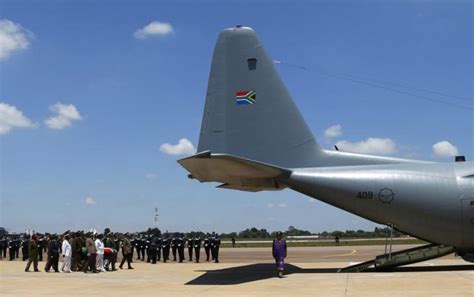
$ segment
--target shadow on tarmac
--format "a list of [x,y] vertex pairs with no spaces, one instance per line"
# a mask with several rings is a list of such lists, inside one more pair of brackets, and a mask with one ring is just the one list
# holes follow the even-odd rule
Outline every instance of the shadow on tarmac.
[[[233,285],[268,279],[277,277],[276,274],[275,264],[271,263],[259,263],[216,270],[197,271],[206,273],[186,283],[186,285]],[[444,266],[427,266],[399,267],[387,272],[422,272],[445,271],[457,271],[474,270],[474,265],[448,265]],[[298,273],[338,273],[338,268],[302,268],[289,264],[285,264],[285,275],[288,275]],[[372,268],[360,273],[371,272],[375,272],[375,269]]]
[[[206,270],[204,274],[186,283],[186,285],[232,285],[245,283],[259,280],[263,280],[277,277],[275,264],[271,263],[259,263],[229,268],[214,270]],[[305,269],[289,264],[285,264],[285,275],[296,273],[337,273],[337,268],[317,268]]]

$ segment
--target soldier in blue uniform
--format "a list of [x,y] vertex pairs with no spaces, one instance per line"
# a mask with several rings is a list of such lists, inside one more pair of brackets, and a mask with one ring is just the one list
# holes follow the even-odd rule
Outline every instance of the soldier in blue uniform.
[[145,238],[141,238],[140,242],[141,256],[141,261],[145,261],[146,248],[147,248],[146,240]]
[[184,260],[184,255],[185,245],[184,234],[179,234],[178,238],[177,239],[177,246],[179,262],[182,263]]
[[177,235],[176,232],[171,240],[171,246],[173,257],[173,261],[177,261],[176,252],[177,254]]
[[213,235],[211,241],[211,251],[212,257],[215,262],[215,263],[219,263],[219,258],[218,260],[219,254],[219,250],[221,241],[218,235],[219,234],[217,234],[213,232]]
[[162,240],[163,258],[163,262],[165,263],[169,260],[170,246],[170,240],[167,233]]
[[206,255],[206,261],[209,261],[210,255],[211,243],[210,236],[207,232],[205,239],[204,237],[204,248]]
[[200,255],[201,242],[201,238],[197,236],[196,236],[193,241],[194,248],[194,252],[196,261],[196,263],[199,263]]
[[24,261],[28,260],[28,250],[29,240],[29,236],[25,235],[27,236],[24,236],[21,242],[22,256],[22,260]]
[[14,259],[18,257],[18,251],[20,243],[16,238],[17,237],[12,236],[8,243],[9,256],[9,260],[11,261],[16,260]]
[[39,237],[38,242],[37,240],[38,255],[38,259],[39,261],[43,261],[43,255],[46,245],[44,238],[42,235],[38,235]]
[[[137,260],[138,260],[142,259],[140,257],[141,248],[140,247],[140,239],[136,237],[134,237],[134,239],[132,241],[132,246],[131,250],[135,249],[137,253]],[[133,257],[133,251],[132,253],[132,259]]]
[[154,236],[150,239],[149,248],[148,247],[150,259],[151,264],[156,264],[157,262],[157,244],[158,238],[155,236]]
[[6,258],[6,254],[8,246],[8,241],[7,237],[4,236],[0,242],[1,242],[0,251],[0,259],[5,258]]
[[156,241],[157,249],[157,261],[161,261],[162,242],[162,240],[161,233],[157,238],[157,243]]
[[191,233],[187,239],[187,244],[189,260],[190,261],[192,262],[193,260],[193,256],[194,242],[193,233]]
[[150,263],[151,261],[151,239],[149,235],[148,234],[145,238],[145,249],[147,257],[147,261],[145,262]]
[[6,254],[7,242],[5,238],[6,237],[2,237],[2,239],[0,241],[0,259],[2,259],[6,257]]

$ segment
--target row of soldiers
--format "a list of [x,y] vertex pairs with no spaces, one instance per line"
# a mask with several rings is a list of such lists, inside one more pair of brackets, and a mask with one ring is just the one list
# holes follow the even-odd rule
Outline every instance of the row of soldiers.
[[206,262],[211,260],[217,263],[219,262],[219,250],[221,241],[218,235],[214,232],[211,234],[207,234],[203,239],[200,237],[191,233],[187,238],[181,233],[175,233],[173,237],[171,237],[166,233],[163,237],[159,234],[155,235],[149,235],[142,238],[136,238],[132,241],[132,245],[137,255],[137,260],[145,261],[145,255],[147,262],[154,264],[162,259],[164,263],[170,260],[170,250],[174,261],[184,262],[185,258],[185,251],[187,248],[188,254],[188,260],[193,262],[193,253],[194,255],[194,261],[199,264],[201,247],[203,246],[206,256]]
[[[7,250],[9,260],[12,261],[19,258],[20,253],[21,249],[22,259],[25,262],[28,258],[28,248],[29,236],[25,234],[20,235],[6,236],[0,239],[0,259],[7,258]],[[39,254],[39,261],[43,261],[43,255],[47,250],[47,242],[44,235],[43,236],[39,235],[37,243]]]
[[[170,251],[174,261],[184,262],[185,258],[185,249],[187,249],[189,261],[193,261],[193,254],[195,262],[200,262],[200,249],[203,245],[207,261],[219,262],[219,249],[221,241],[217,233],[207,234],[203,239],[197,234],[192,233],[186,237],[181,233],[175,233],[171,238],[167,232],[162,237],[160,233],[138,237],[127,233],[123,234],[109,232],[104,236],[100,234],[96,236],[90,232],[67,232],[61,236],[47,234],[43,235],[35,234],[35,252],[38,256],[38,261],[43,261],[43,254],[47,253],[47,261],[51,262],[49,266],[58,271],[59,256],[62,252],[60,243],[65,239],[70,243],[72,254],[72,263],[70,267],[72,271],[83,271],[87,270],[96,271],[92,263],[91,254],[98,252],[87,245],[88,241],[100,240],[108,252],[104,253],[104,269],[110,271],[116,270],[115,266],[120,249],[122,249],[122,260],[120,269],[126,260],[129,268],[133,269],[130,264],[133,260],[133,253],[137,253],[137,260],[145,261],[154,264],[162,259],[164,263],[170,260]],[[0,258],[5,257],[8,249],[11,261],[18,257],[21,248],[22,258],[25,262],[29,257],[28,253],[31,242],[31,238],[27,234],[0,239]]]

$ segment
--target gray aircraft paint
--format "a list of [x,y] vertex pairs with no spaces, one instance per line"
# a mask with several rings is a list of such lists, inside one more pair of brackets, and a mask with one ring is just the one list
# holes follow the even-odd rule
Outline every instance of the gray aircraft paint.
[[[224,30],[219,36],[214,52],[198,148],[199,154],[178,161],[192,176],[202,182],[216,181],[222,183],[222,188],[250,191],[292,189],[375,222],[392,225],[399,230],[431,242],[455,247],[461,253],[474,253],[474,162],[440,163],[365,155],[323,150],[317,143],[276,71],[272,62],[252,28],[239,27]],[[236,105],[236,91],[253,90],[257,94],[254,104]],[[250,66],[248,59],[256,59],[256,67]]]

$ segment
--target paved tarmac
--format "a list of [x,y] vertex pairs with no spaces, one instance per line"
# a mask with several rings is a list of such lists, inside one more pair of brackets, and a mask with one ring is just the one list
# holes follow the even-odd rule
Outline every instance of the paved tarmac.
[[[38,272],[24,273],[25,262],[0,260],[0,296],[152,296],[227,296],[380,296],[474,296],[474,266],[453,255],[408,266],[389,272],[337,273],[337,269],[358,262],[370,259],[375,255],[384,252],[384,246],[356,246],[352,247],[313,247],[289,248],[285,279],[275,278],[274,265],[268,248],[230,248],[221,250],[221,263],[170,263],[153,265],[135,260],[134,270],[125,270],[95,274],[86,274],[79,272],[68,274]],[[409,246],[397,246],[393,249],[407,248]],[[44,269],[44,262],[40,262],[40,270]]]

